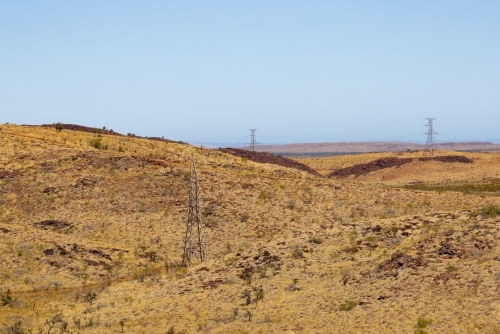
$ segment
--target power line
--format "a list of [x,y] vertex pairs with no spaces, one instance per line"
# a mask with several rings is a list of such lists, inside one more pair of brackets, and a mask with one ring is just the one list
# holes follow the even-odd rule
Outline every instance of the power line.
[[203,262],[208,259],[208,254],[207,245],[202,225],[200,204],[199,181],[197,174],[194,160],[194,156],[191,156],[190,171],[190,177],[188,185],[189,197],[189,204],[188,219],[184,241],[184,250],[182,264],[190,267],[193,256],[201,262]]
[[255,137],[255,133],[257,129],[250,129],[251,133],[251,144],[250,142],[251,151],[255,151],[256,140]]
[[438,134],[438,132],[434,131],[433,126],[433,121],[437,118],[426,118],[428,122],[425,126],[427,126],[428,129],[426,133],[423,134],[427,134],[427,139],[425,149],[426,151],[430,151],[431,157],[433,154],[433,152],[435,148],[435,140],[434,135]]

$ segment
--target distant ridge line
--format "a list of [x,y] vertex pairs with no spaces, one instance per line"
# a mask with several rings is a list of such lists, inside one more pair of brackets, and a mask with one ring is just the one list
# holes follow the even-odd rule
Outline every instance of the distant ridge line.
[[[419,151],[425,149],[425,144],[402,142],[347,142],[335,143],[331,143],[305,143],[278,145],[260,145],[256,147],[256,151],[262,152],[266,152],[288,156],[300,156],[305,154],[309,155],[326,156],[365,153],[386,152]],[[482,142],[445,142],[436,144],[436,149],[440,149],[458,151],[495,151],[500,150],[500,145],[489,142]]]

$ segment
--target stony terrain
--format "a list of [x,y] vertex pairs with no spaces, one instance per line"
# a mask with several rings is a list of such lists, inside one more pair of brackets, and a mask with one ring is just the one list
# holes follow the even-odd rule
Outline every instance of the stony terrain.
[[298,169],[319,177],[323,177],[318,172],[308,166],[297,161],[292,159],[275,155],[265,152],[259,152],[240,149],[234,148],[225,148],[223,149],[218,149],[222,152],[233,155],[256,162],[272,164],[290,168]]
[[414,161],[427,162],[434,161],[450,163],[472,163],[472,160],[464,156],[444,155],[446,156],[433,156],[416,158],[402,158],[392,157],[382,158],[366,163],[358,164],[351,166],[334,170],[328,175],[331,177],[345,177],[351,175],[358,176],[371,173],[383,169],[395,167],[399,167],[403,165]]
[[[1,125],[0,138],[0,333],[117,333],[498,333],[500,329],[500,214],[498,193],[492,188],[479,187],[477,192],[456,191],[449,185],[479,185],[496,180],[500,171],[498,154],[463,153],[472,163],[417,160],[422,152],[375,154],[299,160],[324,176],[337,169],[388,157],[415,158],[409,163],[356,176],[325,178],[292,168],[253,161],[216,150],[210,150],[172,142],[53,128]],[[210,260],[187,268],[180,266],[187,211],[187,181],[191,155],[196,159],[200,180],[204,226],[209,244]],[[440,184],[443,188],[438,191],[404,188],[411,185]],[[454,151],[438,155],[458,155]]]

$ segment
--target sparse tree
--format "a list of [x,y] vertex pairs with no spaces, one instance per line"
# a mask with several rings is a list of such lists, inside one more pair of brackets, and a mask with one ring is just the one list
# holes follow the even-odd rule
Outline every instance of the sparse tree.
[[254,287],[253,289],[255,297],[254,296],[253,303],[254,301],[257,306],[258,301],[262,300],[264,297],[264,290],[261,285],[261,287]]
[[126,319],[122,318],[123,319],[120,319],[119,323],[121,327],[121,333],[124,333],[124,326]]
[[253,321],[252,320],[253,315],[250,310],[246,310],[246,315],[248,319],[249,322]]
[[58,325],[59,323],[64,330],[67,326],[67,322],[65,322],[63,317],[62,313],[58,313],[56,314],[45,320],[45,321],[49,328],[47,332],[47,334],[50,334],[51,330],[57,325]]
[[233,308],[233,319],[236,319],[239,313],[239,308],[235,307],[237,308]]
[[91,305],[92,305],[93,301],[97,298],[97,294],[95,292],[91,291],[87,292],[84,297],[87,302]]
[[246,289],[242,292],[241,297],[245,299],[245,305],[250,305],[252,301],[251,289]]

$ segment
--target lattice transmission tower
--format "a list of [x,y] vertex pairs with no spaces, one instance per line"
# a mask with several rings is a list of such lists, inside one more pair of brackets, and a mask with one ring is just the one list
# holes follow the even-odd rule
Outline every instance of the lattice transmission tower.
[[255,146],[257,142],[256,141],[255,133],[257,129],[250,129],[251,133],[251,140],[250,147],[251,151],[255,151]]
[[185,237],[184,240],[184,250],[182,263],[186,266],[190,266],[192,262],[193,257],[197,259],[201,262],[208,260],[208,253],[207,244],[203,230],[201,215],[200,201],[199,184],[194,158],[192,155],[190,165],[190,177],[188,182],[189,200],[188,218]]
[[432,156],[435,149],[435,139],[434,135],[438,134],[438,132],[434,131],[433,125],[433,121],[437,118],[427,118],[425,119],[429,122],[425,125],[428,128],[426,133],[423,134],[427,134],[427,139],[426,143],[425,150],[430,152],[431,157]]

